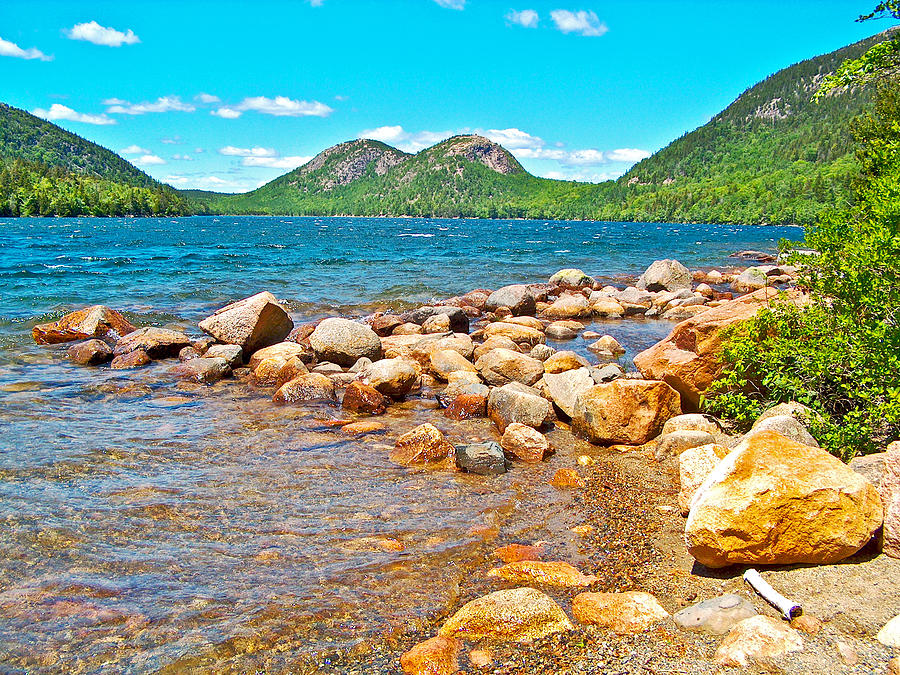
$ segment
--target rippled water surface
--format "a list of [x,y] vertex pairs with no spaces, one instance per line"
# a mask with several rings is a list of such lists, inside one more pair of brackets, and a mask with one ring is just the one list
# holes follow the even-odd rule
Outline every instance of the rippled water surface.
[[[0,222],[0,575],[0,664],[33,672],[134,672],[216,670],[296,670],[331,649],[341,649],[411,626],[451,605],[474,560],[483,557],[497,538],[528,537],[528,527],[546,526],[536,505],[564,510],[567,497],[546,485],[555,468],[572,465],[574,450],[563,443],[551,461],[491,478],[399,468],[386,459],[396,436],[423,421],[435,422],[455,443],[497,437],[486,420],[451,424],[438,415],[429,391],[391,408],[384,433],[349,439],[332,423],[341,411],[327,407],[274,408],[270,392],[233,379],[205,387],[174,383],[165,362],[134,372],[71,366],[63,348],[32,345],[30,326],[87,304],[101,303],[125,310],[136,323],[174,326],[198,335],[195,322],[226,302],[266,289],[286,301],[296,320],[343,312],[359,316],[381,306],[401,307],[477,288],[543,280],[560,267],[578,267],[597,277],[638,273],[657,257],[676,257],[689,266],[728,266],[727,254],[745,248],[773,250],[779,237],[799,238],[797,228],[559,222],[386,219],[189,218],[185,219],[21,219]],[[667,334],[670,323],[622,321],[595,326],[619,338],[632,354]]]

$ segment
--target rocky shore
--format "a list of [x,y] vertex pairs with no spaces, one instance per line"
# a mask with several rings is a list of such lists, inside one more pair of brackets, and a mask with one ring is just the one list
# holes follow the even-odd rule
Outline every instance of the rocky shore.
[[[578,269],[559,270],[545,283],[476,290],[398,314],[380,312],[361,319],[335,317],[297,326],[273,294],[263,292],[228,305],[198,323],[203,337],[161,327],[136,327],[115,309],[94,305],[32,329],[38,344],[63,344],[72,363],[126,371],[169,359],[171,379],[209,385],[230,376],[255,388],[278,406],[332,405],[339,433],[356,436],[386,432],[378,418],[407,397],[434,397],[435,420],[402,431],[389,456],[399,466],[490,475],[529,469],[560,449],[549,438],[559,432],[592,449],[552,475],[551,485],[573,493],[581,522],[574,523],[584,562],[556,558],[553,542],[510,542],[497,548],[483,577],[463,591],[464,601],[425,634],[406,635],[378,650],[321,665],[328,672],[400,672],[435,675],[462,672],[718,672],[730,668],[785,672],[900,672],[894,652],[900,645],[900,594],[892,580],[900,573],[900,444],[847,466],[820,448],[803,423],[808,411],[798,404],[784,404],[764,413],[747,434],[737,435],[699,410],[701,396],[724,367],[719,358],[723,330],[775,301],[803,304],[807,298],[792,286],[796,270],[771,263],[736,272],[690,271],[673,259],[654,262],[631,286],[605,286]],[[635,371],[628,372],[617,362],[625,350],[612,336],[585,331],[585,323],[600,318],[657,318],[674,322],[669,337],[634,357]],[[803,605],[803,611],[782,617],[740,579],[742,571],[764,565],[766,579]],[[453,421],[487,417],[495,428],[495,439],[472,444],[439,429]],[[546,343],[585,340],[592,359]],[[841,594],[842,583],[855,588],[856,598]]]

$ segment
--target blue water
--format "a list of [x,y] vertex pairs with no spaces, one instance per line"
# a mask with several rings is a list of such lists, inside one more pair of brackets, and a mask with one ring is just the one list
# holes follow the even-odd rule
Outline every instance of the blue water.
[[[396,437],[423,421],[434,423],[454,444],[499,438],[489,421],[449,422],[439,414],[429,391],[389,410],[384,433],[349,439],[328,423],[342,412],[326,406],[275,407],[269,391],[235,379],[204,387],[175,382],[164,361],[136,371],[76,367],[65,359],[65,347],[33,345],[30,326],[87,304],[102,303],[127,311],[136,324],[172,325],[199,335],[195,322],[225,303],[267,289],[286,301],[296,320],[339,312],[360,315],[380,306],[402,307],[483,287],[545,280],[559,268],[578,267],[598,277],[637,274],[656,258],[675,257],[690,267],[729,267],[728,254],[741,249],[774,250],[779,237],[799,238],[797,228],[607,223],[336,218],[191,218],[183,219],[25,219],[0,221],[0,654],[0,666],[31,672],[148,673],[166,667],[178,672],[310,672],[328,650],[345,650],[425,622],[454,606],[460,589],[484,577],[493,545],[547,539],[553,555],[578,563],[578,540],[564,523],[569,497],[547,485],[556,469],[576,466],[576,455],[597,450],[559,430],[549,432],[557,452],[547,461],[494,477],[404,469],[387,460]],[[623,320],[591,326],[617,337],[631,353],[651,345],[672,327],[667,322]]]

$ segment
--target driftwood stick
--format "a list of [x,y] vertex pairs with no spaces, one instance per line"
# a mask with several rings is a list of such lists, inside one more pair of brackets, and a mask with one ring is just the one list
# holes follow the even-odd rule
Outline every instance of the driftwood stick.
[[785,619],[790,620],[802,614],[802,607],[793,601],[786,598],[778,592],[768,583],[762,578],[758,571],[754,569],[748,569],[743,576],[744,580],[764,599],[771,605],[780,611]]

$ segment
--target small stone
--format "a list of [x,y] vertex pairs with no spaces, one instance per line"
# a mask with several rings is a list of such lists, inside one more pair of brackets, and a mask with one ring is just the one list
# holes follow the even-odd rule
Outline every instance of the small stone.
[[391,314],[373,316],[369,322],[369,324],[376,333],[381,337],[385,337],[392,334],[395,328],[403,324],[403,319],[399,316]]
[[423,463],[441,461],[454,452],[454,448],[444,437],[443,433],[431,424],[425,423],[402,435],[397,441],[394,449],[390,455],[391,461],[406,466]]
[[883,644],[890,647],[900,647],[900,615],[893,618],[885,624],[877,634],[876,639]]
[[823,627],[823,623],[819,619],[812,615],[806,614],[801,614],[801,615],[791,620],[790,625],[793,628],[813,636],[819,633]]
[[654,596],[648,593],[636,591],[628,591],[621,593],[581,593],[572,600],[572,610],[577,621],[584,624],[596,625],[607,628],[618,634],[640,633],[670,616],[660,605]]
[[183,362],[197,358],[198,358],[202,355],[191,345],[183,348],[179,351],[178,356],[179,360]]
[[115,370],[136,368],[147,365],[151,362],[149,355],[142,349],[137,349],[113,358],[110,364],[110,368]]
[[457,639],[442,637],[435,637],[416,645],[407,652],[402,655],[400,660],[402,671],[408,675],[454,675],[459,671],[458,656],[461,645]]
[[343,368],[337,364],[325,361],[326,362],[320,362],[310,369],[310,372],[318,373],[329,376],[334,374],[343,373]]
[[506,461],[503,450],[496,442],[488,441],[489,442],[456,446],[455,451],[456,465],[464,471],[481,475],[498,475],[506,472],[507,468]]
[[491,293],[485,302],[484,307],[486,311],[495,311],[502,307],[506,307],[515,315],[533,315],[535,312],[535,299],[530,289],[524,285],[509,285],[501,288]]
[[568,563],[560,561],[544,561],[525,560],[508,563],[501,567],[493,569],[488,572],[488,577],[496,577],[508,582],[530,584],[538,584],[563,587],[579,587],[588,586],[597,581],[598,577],[591,575],[585,575]]
[[418,324],[410,322],[406,322],[393,329],[392,335],[419,335],[424,333],[422,326]]
[[758,614],[750,602],[736,594],[729,594],[703,601],[676,613],[673,618],[676,625],[684,630],[705,632],[718,635],[726,633],[738,622]]
[[379,392],[375,388],[360,382],[351,382],[346,388],[342,402],[343,409],[362,414],[379,415],[385,413],[390,403],[390,399]]
[[518,422],[513,422],[506,427],[501,440],[502,449],[517,459],[527,462],[540,462],[550,451],[550,444],[546,437],[534,428]]
[[490,667],[494,662],[493,652],[486,648],[480,648],[474,649],[469,653],[469,662],[474,668],[483,669]]
[[517,588],[494,592],[471,601],[466,604],[444,623],[438,634],[447,637],[459,637],[475,641],[486,638],[510,642],[524,642],[536,640],[554,633],[573,630],[574,626],[556,602],[545,594],[531,588]]
[[594,282],[593,278],[585,274],[582,270],[573,268],[566,268],[558,271],[551,276],[549,280],[549,284],[572,288],[580,288],[586,286],[591,286]]
[[385,424],[380,422],[365,420],[367,421],[352,422],[341,427],[341,433],[348,435],[362,435],[382,431],[387,428]]
[[86,365],[95,366],[110,361],[113,357],[113,351],[111,347],[101,340],[96,339],[92,339],[72,345],[67,351],[67,355],[72,362],[81,365]]
[[[280,362],[282,364],[292,357],[298,357],[305,363],[309,363],[313,361],[313,355],[310,347],[293,342],[286,341],[260,349],[252,353],[248,365],[254,372],[262,362],[269,359]],[[279,365],[273,369],[277,372]]]
[[585,485],[584,481],[577,473],[574,469],[568,468],[559,468],[556,472],[550,482],[550,485],[558,489],[566,489],[581,488]]
[[449,419],[460,420],[484,417],[486,416],[487,399],[485,396],[474,394],[460,394],[444,409],[443,413],[445,417]]
[[636,288],[653,292],[660,291],[674,291],[691,288],[692,276],[689,270],[677,260],[666,259],[653,262],[640,277]]
[[717,434],[720,430],[719,425],[709,416],[697,413],[686,414],[678,415],[667,420],[664,425],[662,431],[662,436],[680,431],[703,431],[710,434]]
[[524,561],[536,561],[541,559],[543,551],[543,545],[528,545],[514,543],[494,550],[493,555],[505,563],[510,563]]
[[490,324],[484,328],[483,333],[486,340],[497,337],[507,338],[517,344],[525,344],[531,346],[544,343],[546,339],[543,332],[532,327],[499,321]]
[[715,663],[731,667],[747,667],[753,662],[760,662],[790,652],[803,650],[803,640],[799,633],[780,621],[766,616],[756,616],[744,620],[734,625],[715,653]]
[[560,411],[568,418],[572,418],[575,414],[576,404],[579,396],[596,386],[588,367],[583,367],[572,370],[568,370],[558,373],[544,373],[543,382],[546,387],[546,392]]
[[606,351],[611,353],[615,356],[625,354],[626,351],[616,339],[609,335],[603,335],[587,347],[593,351]]
[[544,332],[546,337],[555,340],[559,341],[574,340],[578,335],[578,330],[572,328],[566,325],[562,325],[562,322],[551,322],[546,328]]
[[602,384],[607,383],[625,376],[625,371],[619,364],[611,363],[599,368],[592,368],[591,375],[596,384]]
[[845,642],[840,641],[835,644],[836,649],[844,664],[848,666],[856,666],[859,662],[859,657],[857,652],[852,646]]

